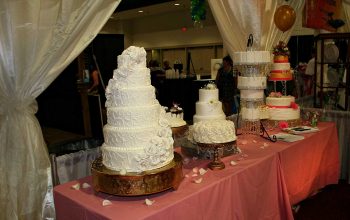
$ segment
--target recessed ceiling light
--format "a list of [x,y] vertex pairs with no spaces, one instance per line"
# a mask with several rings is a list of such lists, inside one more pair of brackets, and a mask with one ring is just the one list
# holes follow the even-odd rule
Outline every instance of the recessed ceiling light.
[[140,10],[137,12],[142,13],[143,13],[143,10]]
[[180,6],[180,3],[174,3],[175,6]]

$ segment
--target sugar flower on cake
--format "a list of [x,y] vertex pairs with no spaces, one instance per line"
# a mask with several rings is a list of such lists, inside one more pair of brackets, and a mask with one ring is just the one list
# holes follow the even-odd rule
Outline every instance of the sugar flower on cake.
[[205,89],[212,90],[217,89],[216,84],[213,82],[211,82],[207,84],[202,88]]
[[288,48],[286,43],[282,41],[278,41],[280,42],[275,46],[273,48],[273,54],[276,56],[290,56],[290,52]]
[[130,46],[125,50],[124,50],[122,54],[124,58],[125,56],[126,58],[123,63],[127,66],[135,64],[139,64],[145,61],[146,53],[146,52],[143,47]]
[[159,137],[157,137],[152,139],[151,140],[149,144],[148,142],[148,146],[144,149],[144,153],[137,156],[136,159],[138,161],[140,170],[144,170],[164,162],[168,156],[170,152],[168,148],[173,146],[169,144],[171,143],[164,143],[164,139]]
[[282,97],[282,93],[280,92],[272,92],[268,95],[271,97]]

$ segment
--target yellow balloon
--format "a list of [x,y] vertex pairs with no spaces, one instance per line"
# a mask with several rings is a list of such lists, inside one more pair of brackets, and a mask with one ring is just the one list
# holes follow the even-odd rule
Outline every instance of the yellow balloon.
[[278,29],[284,32],[290,29],[293,25],[296,19],[296,14],[293,8],[288,5],[283,5],[279,7],[278,7],[274,15],[274,22]]

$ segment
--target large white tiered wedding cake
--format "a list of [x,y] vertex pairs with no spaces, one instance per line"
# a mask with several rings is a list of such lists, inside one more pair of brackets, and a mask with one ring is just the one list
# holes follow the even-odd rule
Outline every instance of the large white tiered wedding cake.
[[213,120],[225,120],[226,117],[222,109],[222,102],[219,101],[219,90],[217,89],[215,84],[211,83],[209,83],[203,88],[199,89],[199,100],[196,102],[195,107],[196,113],[193,117],[193,122],[195,123],[200,121]]
[[131,172],[140,172],[159,168],[166,165],[171,162],[174,156],[173,149],[173,145],[172,132],[165,115],[165,110],[160,105],[155,97],[155,88],[151,85],[150,76],[150,71],[146,66],[146,51],[142,48],[131,46],[118,56],[118,69],[114,70],[113,77],[109,82],[106,91],[107,123],[104,127],[104,143],[102,147],[102,153],[103,163],[107,168],[118,171]]

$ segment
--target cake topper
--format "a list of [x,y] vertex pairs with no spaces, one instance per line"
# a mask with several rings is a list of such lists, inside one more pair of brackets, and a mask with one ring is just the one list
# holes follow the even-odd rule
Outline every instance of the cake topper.
[[204,86],[203,89],[213,90],[218,88],[217,87],[215,83],[216,82],[210,82]]
[[253,43],[253,36],[251,33],[248,38],[247,45],[247,51],[252,51]]
[[278,41],[280,42],[275,46],[273,48],[273,54],[276,56],[288,56],[288,57],[290,56],[290,52],[286,43],[282,41]]

